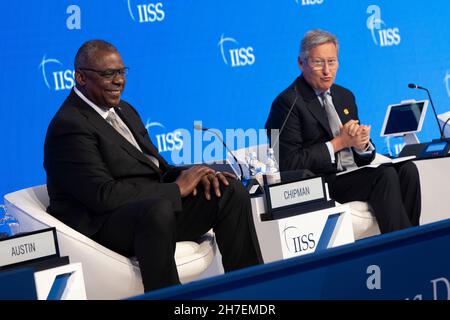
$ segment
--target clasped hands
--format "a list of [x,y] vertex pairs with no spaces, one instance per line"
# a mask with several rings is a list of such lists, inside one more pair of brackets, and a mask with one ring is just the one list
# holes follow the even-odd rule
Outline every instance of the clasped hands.
[[360,125],[358,120],[351,120],[344,124],[340,126],[340,134],[334,138],[331,142],[333,146],[335,153],[345,148],[353,147],[360,151],[364,151],[367,147],[370,140],[370,135],[371,125]]
[[226,177],[236,179],[236,176],[230,173],[226,172],[218,172],[206,166],[200,165],[195,165],[188,169],[182,171],[178,177],[175,182],[178,186],[180,190],[181,197],[185,197],[191,194],[196,197],[197,193],[197,187],[200,183],[203,187],[205,196],[207,200],[211,200],[211,189],[212,187],[217,197],[221,197],[220,187],[220,183],[228,187],[229,183]]

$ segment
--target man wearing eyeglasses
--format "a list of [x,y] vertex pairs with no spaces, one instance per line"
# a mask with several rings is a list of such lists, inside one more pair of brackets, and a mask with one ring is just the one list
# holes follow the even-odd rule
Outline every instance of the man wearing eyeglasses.
[[137,257],[142,276],[145,291],[180,283],[174,258],[176,241],[195,240],[213,228],[222,257],[225,272],[260,263],[260,253],[252,222],[251,207],[248,193],[231,174],[216,172],[209,167],[198,165],[185,169],[171,167],[159,154],[137,112],[131,105],[121,99],[128,69],[114,46],[102,40],[91,40],[80,47],[75,58],[75,77],[76,85],[50,123],[47,133],[44,151],[44,165],[47,175],[47,184],[50,200],[49,213],[80,232],[122,255]]
[[308,169],[317,174],[325,174],[328,183],[331,197],[342,203],[359,200],[366,201],[371,205],[381,231],[383,233],[418,225],[421,211],[420,184],[417,168],[411,161],[393,166],[380,166],[376,169],[366,168],[336,176],[337,172],[349,170],[372,163],[375,156],[375,147],[370,139],[371,126],[360,123],[355,98],[352,92],[334,83],[339,64],[338,55],[339,44],[337,38],[329,32],[318,30],[310,30],[302,40],[298,61],[302,74],[274,100],[266,124],[269,137],[272,130],[280,130],[279,137],[272,140],[272,145],[278,143],[280,170]]

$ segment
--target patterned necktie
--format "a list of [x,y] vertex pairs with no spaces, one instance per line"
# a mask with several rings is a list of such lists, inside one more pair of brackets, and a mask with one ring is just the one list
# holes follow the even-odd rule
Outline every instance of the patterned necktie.
[[[132,135],[130,131],[122,122],[118,120],[118,117],[116,113],[110,111],[107,116],[106,119],[108,123],[128,141],[140,151],[142,152],[142,150]],[[158,167],[159,167],[159,162],[157,158],[153,156],[147,154],[143,154],[148,158]]]
[[331,100],[328,92],[324,92],[319,96],[321,96],[322,102],[326,112],[330,128],[334,137],[338,136],[340,133],[340,127],[341,123],[339,117]]
[[110,111],[107,116],[106,119],[109,124],[126,139],[134,146],[140,150],[140,147],[136,144],[134,139],[133,138],[131,133],[117,118],[117,116],[115,112]]
[[[323,92],[320,96],[322,100],[323,106],[325,109],[330,128],[334,138],[340,134],[340,128],[341,122],[339,117],[334,106],[329,92]],[[348,168],[356,166],[354,159],[352,150],[349,148],[345,148],[337,153],[337,169],[340,171],[344,170],[344,168]]]

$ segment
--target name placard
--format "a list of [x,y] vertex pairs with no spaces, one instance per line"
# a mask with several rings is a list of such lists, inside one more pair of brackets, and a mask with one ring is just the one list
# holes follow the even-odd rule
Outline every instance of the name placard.
[[32,261],[48,257],[59,257],[59,249],[57,243],[56,232],[56,228],[51,228],[33,232],[21,234],[8,238],[0,240],[0,268],[29,261]]
[[280,209],[284,207],[288,207],[321,199],[325,199],[325,192],[322,177],[313,178],[274,186],[269,186],[269,191],[271,206],[272,209]]

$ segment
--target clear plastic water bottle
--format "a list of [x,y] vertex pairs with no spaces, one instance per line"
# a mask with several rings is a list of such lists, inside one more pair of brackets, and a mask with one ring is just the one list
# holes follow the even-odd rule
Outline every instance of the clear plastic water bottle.
[[281,182],[281,179],[279,170],[277,162],[275,158],[275,154],[273,148],[269,148],[267,151],[266,169],[265,172],[267,178],[268,184],[272,184]]
[[275,158],[275,154],[273,149],[271,148],[270,147],[267,151],[266,171],[266,174],[270,174],[279,172],[279,170],[277,162]]
[[4,205],[0,205],[0,238],[4,238],[12,236],[19,233],[20,231],[20,225],[17,219],[14,218],[11,214],[7,212],[6,208]]
[[247,158],[250,174],[249,180],[255,179],[261,187],[262,185],[263,187],[263,180],[264,164],[259,161],[256,152],[250,152]]
[[249,155],[249,163],[248,161],[251,176],[254,176],[261,172],[261,167],[260,167],[256,152],[251,152]]
[[246,178],[248,178],[252,175],[251,170],[251,164],[250,166],[251,160],[251,154],[247,152],[245,155],[245,164],[247,165],[249,173],[248,171],[248,175],[250,175]]

